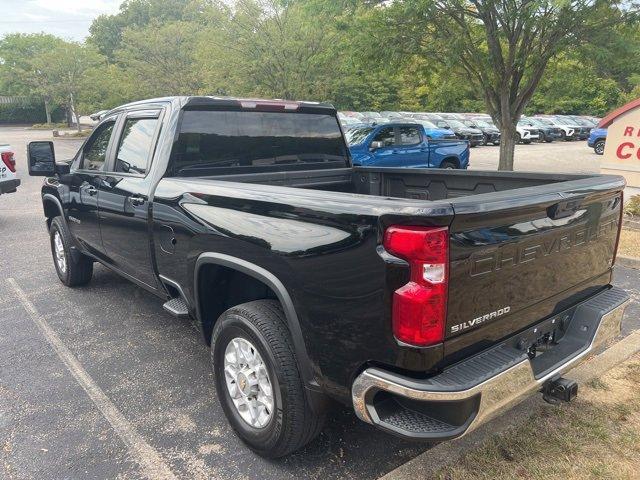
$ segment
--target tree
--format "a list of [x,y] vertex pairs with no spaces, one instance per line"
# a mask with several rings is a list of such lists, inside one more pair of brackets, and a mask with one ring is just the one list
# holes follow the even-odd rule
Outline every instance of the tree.
[[8,94],[31,96],[37,95],[42,97],[44,102],[47,123],[51,123],[52,101],[56,93],[56,81],[50,65],[36,60],[40,57],[49,53],[63,44],[63,40],[52,35],[44,34],[23,34],[18,33],[5,36],[0,42],[0,69],[3,73],[3,87]]
[[197,43],[198,33],[198,26],[188,22],[172,22],[164,24],[158,24],[153,22],[144,28],[132,28],[124,30],[121,47],[116,53],[116,58],[130,77],[129,81],[133,84],[139,97],[154,97],[159,96],[196,94],[200,91],[201,85],[200,67],[194,60],[193,45]]
[[499,170],[512,170],[515,144],[517,137],[516,124],[542,78],[548,63],[561,51],[577,44],[590,32],[594,21],[598,20],[603,1],[597,0],[406,0],[393,3],[389,11],[396,19],[403,22],[402,36],[413,38],[409,45],[419,47],[423,53],[445,65],[453,64],[464,71],[468,82],[481,94],[486,109],[501,130],[501,140]]
[[110,62],[116,62],[116,51],[122,47],[122,41],[125,30],[143,28],[153,23],[162,24],[177,21],[188,21],[195,20],[210,3],[206,0],[125,0],[120,6],[118,14],[112,15],[99,15],[92,23],[89,30],[91,34],[86,41],[96,47],[101,54],[105,55]]
[[330,45],[336,40],[336,32],[325,12],[313,5],[315,17],[309,15],[303,2],[281,2],[277,0],[238,0],[232,7],[221,3],[209,11],[210,27],[204,33],[199,44],[197,56],[204,69],[205,81],[209,91],[220,91],[242,95],[262,95],[285,99],[326,98],[329,77],[336,77],[335,62]]
[[79,111],[77,105],[84,93],[83,88],[83,79],[87,71],[104,61],[94,48],[75,42],[67,42],[63,41],[47,52],[43,52],[33,57],[31,61],[37,71],[45,72],[50,83],[52,95],[66,105],[70,116],[74,116],[78,131],[80,131]]

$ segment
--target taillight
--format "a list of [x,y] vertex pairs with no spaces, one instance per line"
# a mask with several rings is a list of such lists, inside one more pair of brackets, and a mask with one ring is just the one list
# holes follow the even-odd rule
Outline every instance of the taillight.
[[392,320],[394,336],[401,342],[417,346],[427,346],[440,343],[444,340],[448,286],[448,229],[444,227],[416,227],[392,226],[385,231],[383,245],[388,252],[407,261],[410,266],[410,281],[405,285],[394,292]]
[[2,160],[7,167],[11,172],[15,173],[16,169],[15,168],[15,161],[13,152],[4,151],[6,152],[0,152],[0,156]]

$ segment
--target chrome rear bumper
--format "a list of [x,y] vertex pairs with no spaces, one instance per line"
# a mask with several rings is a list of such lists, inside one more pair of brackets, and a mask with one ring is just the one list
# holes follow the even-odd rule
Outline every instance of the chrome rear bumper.
[[626,292],[614,287],[591,298],[571,310],[571,318],[564,331],[564,336],[551,348],[531,361],[526,352],[514,347],[512,342],[505,342],[464,361],[427,380],[416,380],[376,368],[368,368],[357,377],[352,387],[352,400],[356,414],[364,421],[401,436],[431,440],[443,440],[461,436],[540,390],[547,381],[560,377],[563,373],[581,363],[592,353],[615,338],[620,333],[622,317],[629,298]]

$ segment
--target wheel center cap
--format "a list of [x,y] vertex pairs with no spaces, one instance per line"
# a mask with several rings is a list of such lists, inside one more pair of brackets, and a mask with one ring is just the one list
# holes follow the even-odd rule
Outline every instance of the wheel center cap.
[[244,395],[248,395],[250,390],[249,383],[247,378],[243,373],[239,373],[237,379],[237,384],[240,390]]

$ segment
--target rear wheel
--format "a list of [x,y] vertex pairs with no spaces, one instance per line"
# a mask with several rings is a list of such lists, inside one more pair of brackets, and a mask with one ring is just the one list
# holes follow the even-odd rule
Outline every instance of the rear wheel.
[[604,154],[605,146],[605,140],[598,140],[594,145],[594,152],[599,155],[603,155]]
[[255,452],[266,457],[274,458],[286,455],[300,448],[313,439],[321,431],[324,417],[313,412],[305,395],[303,382],[300,376],[290,334],[286,324],[284,313],[279,303],[272,300],[258,300],[239,305],[224,312],[217,321],[212,336],[211,358],[218,397],[228,420],[238,436]]
[[71,234],[59,215],[52,220],[50,228],[50,240],[52,253],[57,274],[62,283],[69,287],[73,287],[87,284],[91,280],[93,271],[93,260],[72,248],[73,243]]

